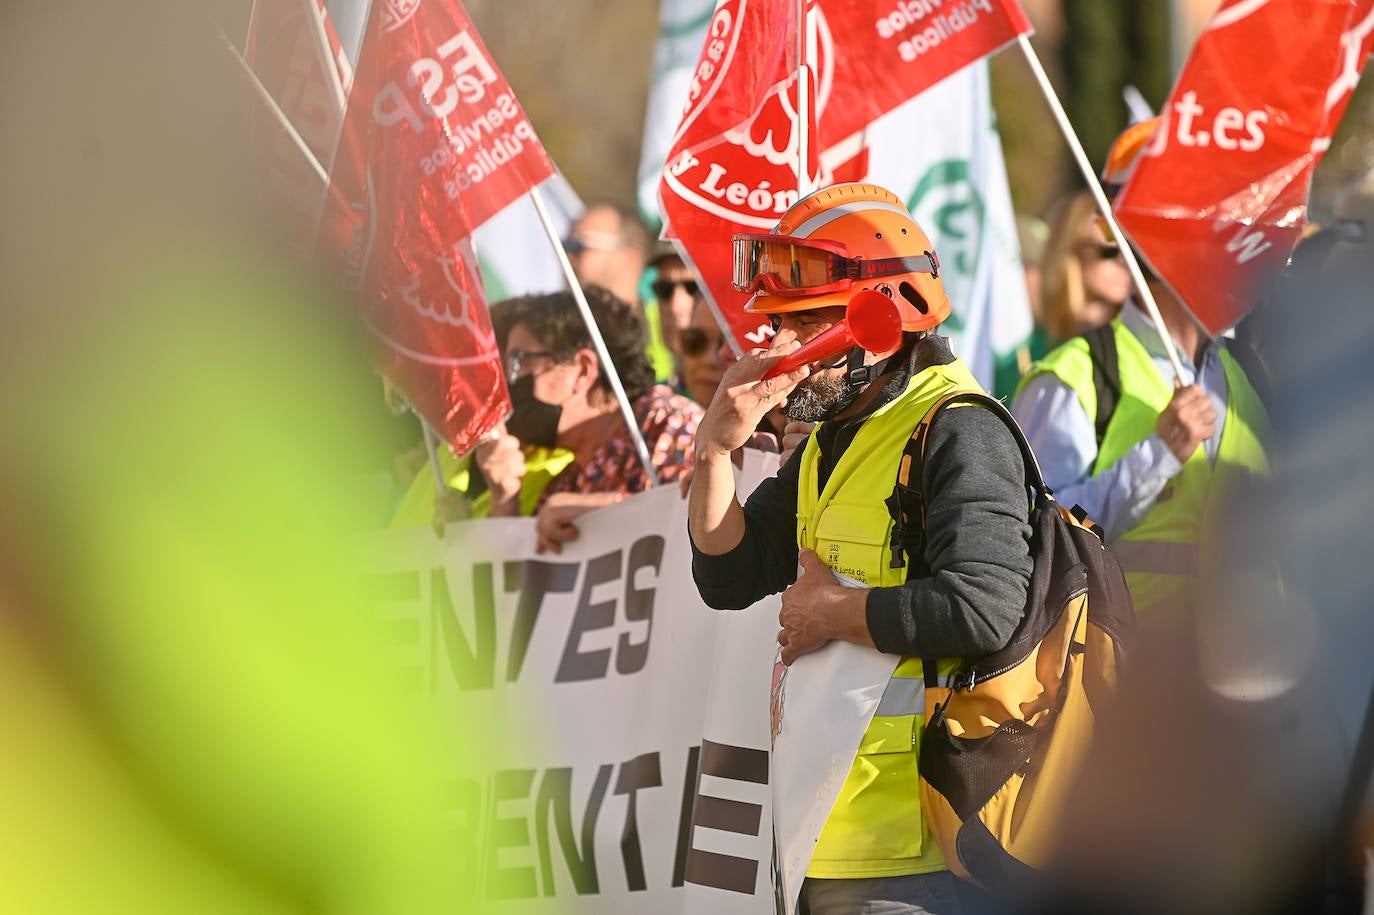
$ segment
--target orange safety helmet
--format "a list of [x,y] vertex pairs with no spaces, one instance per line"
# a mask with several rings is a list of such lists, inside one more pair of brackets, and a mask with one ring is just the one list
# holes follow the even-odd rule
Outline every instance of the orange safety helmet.
[[735,289],[754,294],[743,310],[755,314],[779,314],[847,305],[856,291],[872,288],[897,302],[904,332],[933,328],[949,316],[952,307],[939,275],[939,263],[929,238],[895,194],[870,183],[844,183],[817,190],[790,206],[771,233],[734,235]]
[[1156,116],[1128,127],[1114,140],[1101,173],[1101,179],[1107,199],[1114,199],[1132,176],[1145,148],[1152,139],[1160,123],[1160,118]]

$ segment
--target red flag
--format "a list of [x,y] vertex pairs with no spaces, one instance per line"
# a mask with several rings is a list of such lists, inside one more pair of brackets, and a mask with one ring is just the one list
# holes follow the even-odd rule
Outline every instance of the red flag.
[[747,347],[762,343],[771,332],[768,321],[742,312],[746,297],[732,289],[732,254],[729,239],[733,233],[770,230],[782,213],[797,200],[800,129],[807,130],[811,176],[816,177],[815,115],[799,129],[796,40],[799,26],[796,3],[764,0],[723,0],[715,11],[689,93],[688,103],[665,166],[659,194],[665,219],[684,256],[704,282],[738,342]]
[[733,290],[730,236],[738,232],[767,231],[797,198],[800,130],[806,130],[809,177],[813,185],[858,178],[865,169],[864,129],[879,117],[945,77],[995,51],[1031,28],[1015,0],[882,0],[815,0],[806,6],[807,62],[811,76],[807,124],[798,127],[797,70],[797,3],[778,0],[721,0],[716,8],[660,185],[661,206],[669,229],[743,346],[758,345],[771,333],[766,322],[742,312],[746,297]]
[[1032,29],[1017,0],[856,0],[820,0],[818,5],[835,51],[828,57],[834,66],[821,70],[820,90],[822,114],[820,126],[823,143],[827,148],[866,128],[870,123],[959,70],[994,53]]
[[[259,0],[253,6],[244,58],[319,162],[328,165],[343,117],[346,88],[351,74],[322,0]],[[291,242],[303,251],[309,250],[325,189],[319,177],[273,115],[259,108],[254,122],[257,169],[277,208],[277,217]]]
[[453,0],[380,0],[373,5],[344,125],[344,139],[334,177],[337,191],[327,203],[320,250],[349,288],[362,294],[362,318],[377,340],[379,367],[416,410],[461,455],[509,413],[510,403],[471,241],[472,231],[554,171],[510,88],[496,68],[462,6]]
[[1374,33],[1374,0],[1226,0],[1199,39],[1161,115],[1161,122],[1113,207],[1118,220],[1157,273],[1176,292],[1209,332],[1215,335],[1234,325],[1254,304],[1286,260],[1302,231],[1313,170],[1326,149],[1362,70]]

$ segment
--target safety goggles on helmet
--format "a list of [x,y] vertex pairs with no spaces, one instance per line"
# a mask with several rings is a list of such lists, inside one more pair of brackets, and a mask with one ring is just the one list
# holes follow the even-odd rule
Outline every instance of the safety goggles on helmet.
[[927,272],[938,279],[939,265],[935,252],[927,251],[922,255],[870,259],[849,256],[847,247],[840,243],[770,234],[745,233],[733,235],[734,266],[733,287],[746,294],[764,293],[777,296],[804,296],[849,289],[855,282],[912,272]]

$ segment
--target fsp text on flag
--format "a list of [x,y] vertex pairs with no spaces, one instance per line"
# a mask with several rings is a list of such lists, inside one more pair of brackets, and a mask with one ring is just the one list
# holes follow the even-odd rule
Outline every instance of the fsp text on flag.
[[422,417],[461,455],[509,413],[510,405],[471,239],[472,231],[554,171],[519,103],[487,52],[463,7],[454,0],[400,0],[374,4],[365,32],[334,175],[335,191],[327,201],[321,235],[321,254],[348,291],[360,294],[362,319],[376,341],[379,367]]

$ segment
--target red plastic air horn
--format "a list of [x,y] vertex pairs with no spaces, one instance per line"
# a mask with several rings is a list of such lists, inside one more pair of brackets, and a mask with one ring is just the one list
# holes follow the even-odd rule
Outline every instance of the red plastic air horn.
[[878,353],[894,349],[900,344],[902,332],[900,312],[896,303],[883,294],[873,290],[862,290],[853,296],[847,306],[845,318],[781,359],[764,374],[765,379],[788,373],[803,366],[833,358],[857,345],[870,353]]

